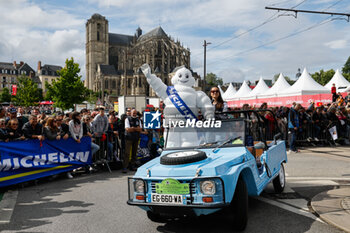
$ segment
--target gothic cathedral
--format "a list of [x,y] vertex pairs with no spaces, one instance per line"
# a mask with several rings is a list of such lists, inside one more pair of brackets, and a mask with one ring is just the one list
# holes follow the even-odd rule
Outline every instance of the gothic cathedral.
[[[143,35],[142,31],[139,27],[134,35],[128,35],[109,33],[108,24],[108,20],[99,14],[95,14],[86,22],[86,73],[85,86],[94,91],[103,91],[108,93],[108,95],[116,97],[118,96],[135,95],[156,96],[153,92],[139,68],[143,63],[148,63],[152,69],[152,72],[162,79],[165,84],[170,84],[171,74],[174,68],[183,65],[190,68],[190,53],[189,49],[182,46],[179,41],[175,41],[163,31],[162,27],[158,27]],[[201,79],[194,73],[194,77],[198,79],[197,82]]]

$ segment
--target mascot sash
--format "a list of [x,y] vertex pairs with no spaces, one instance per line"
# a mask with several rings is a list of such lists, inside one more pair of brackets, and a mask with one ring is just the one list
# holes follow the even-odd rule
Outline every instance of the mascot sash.
[[197,120],[197,118],[196,116],[186,104],[178,94],[174,86],[168,86],[166,92],[169,98],[173,104],[177,109],[185,118],[185,119],[189,119],[193,118]]

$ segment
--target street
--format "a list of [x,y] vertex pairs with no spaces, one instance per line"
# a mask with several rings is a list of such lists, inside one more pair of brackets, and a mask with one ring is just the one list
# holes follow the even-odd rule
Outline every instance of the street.
[[[106,232],[130,233],[153,232],[232,232],[229,220],[221,213],[195,219],[189,219],[177,220],[165,223],[154,223],[147,219],[145,211],[126,204],[127,198],[127,177],[133,173],[123,174],[118,170],[111,173],[103,172],[90,175],[86,174],[77,175],[74,179],[59,178],[53,181],[40,182],[36,185],[30,185],[13,191],[15,198],[13,210],[7,221],[4,211],[0,209],[0,232],[7,232]],[[299,153],[288,154],[288,163],[286,164],[287,186],[283,194],[274,194],[271,184],[260,197],[249,198],[249,220],[246,232],[343,232],[337,228],[326,223],[313,214],[310,205],[311,198],[323,191],[350,186],[350,156],[347,147],[326,147],[324,148],[308,148]],[[6,201],[5,197],[0,203]]]

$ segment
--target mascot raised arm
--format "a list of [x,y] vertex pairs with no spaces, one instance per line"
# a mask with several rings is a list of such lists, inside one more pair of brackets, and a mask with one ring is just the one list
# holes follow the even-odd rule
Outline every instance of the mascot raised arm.
[[[214,119],[214,108],[208,96],[204,92],[195,90],[191,87],[195,85],[195,80],[192,75],[191,71],[184,67],[180,67],[172,78],[171,81],[174,86],[168,86],[162,82],[162,80],[155,75],[151,73],[151,69],[148,64],[143,64],[141,69],[150,85],[157,95],[159,97],[163,100],[166,106],[164,110],[164,117],[166,122],[193,119],[198,120],[198,111],[200,110],[205,119]],[[197,133],[195,130],[179,128],[169,128],[167,139],[167,147],[171,147],[175,145],[181,145],[182,147],[198,145],[198,138]]]

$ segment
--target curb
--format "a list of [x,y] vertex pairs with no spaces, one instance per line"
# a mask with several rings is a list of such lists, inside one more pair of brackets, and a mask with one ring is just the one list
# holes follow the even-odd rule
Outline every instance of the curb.
[[318,194],[312,198],[311,202],[311,206],[314,211],[319,215],[321,219],[330,224],[346,232],[350,232],[350,221],[349,223],[350,215],[350,206],[349,204],[350,188],[342,188],[340,189],[335,189],[323,192]]

